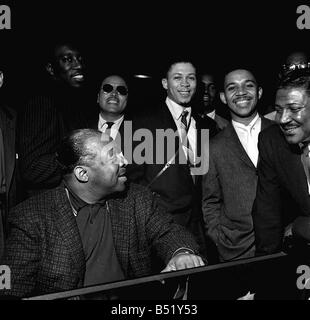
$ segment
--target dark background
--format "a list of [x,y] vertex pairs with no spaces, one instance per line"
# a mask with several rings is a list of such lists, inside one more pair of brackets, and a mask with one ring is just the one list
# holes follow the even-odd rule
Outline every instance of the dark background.
[[269,1],[197,1],[193,0],[181,1],[118,1],[114,0],[94,1],[25,1],[3,2],[11,7],[12,30],[0,30],[1,47],[0,52],[0,67],[6,74],[4,92],[12,99],[16,100],[13,107],[20,108],[18,98],[37,87],[43,75],[45,59],[48,45],[59,39],[72,39],[83,45],[90,74],[95,75],[113,72],[125,72],[131,76],[135,74],[149,74],[153,80],[136,80],[135,86],[136,94],[142,93],[147,88],[160,89],[159,71],[166,58],[176,53],[186,53],[192,56],[199,68],[214,70],[219,75],[230,66],[241,65],[250,65],[264,88],[263,108],[273,103],[274,87],[278,69],[287,53],[294,50],[308,51],[310,40],[310,30],[299,30],[296,25],[297,15],[296,10],[299,4],[310,5],[306,0],[281,2]]

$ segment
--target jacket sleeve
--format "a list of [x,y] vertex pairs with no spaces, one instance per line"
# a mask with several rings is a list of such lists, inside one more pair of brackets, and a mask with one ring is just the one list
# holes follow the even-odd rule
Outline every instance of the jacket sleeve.
[[219,235],[220,231],[220,218],[222,203],[222,194],[219,180],[215,162],[211,152],[210,154],[209,161],[209,169],[207,173],[203,176],[202,185],[202,203],[203,219],[204,219],[206,235],[212,239],[215,244],[218,244]]
[[35,290],[37,274],[39,269],[39,265],[41,256],[41,251],[39,238],[37,230],[37,224],[34,222],[27,219],[23,213],[17,210],[11,210],[9,218],[9,229],[10,231],[6,240],[4,254],[0,264],[9,266],[11,273],[11,289],[2,291],[3,294],[15,297],[22,297],[29,296]]
[[151,204],[147,211],[146,219],[145,221],[146,225],[146,229],[148,240],[155,249],[157,253],[162,259],[166,264],[171,259],[176,251],[181,248],[186,248],[192,250],[195,254],[199,254],[199,248],[193,237],[190,232],[183,227],[173,222],[172,217],[163,207],[158,205],[151,193],[148,193],[148,197],[150,197],[150,199],[145,198],[145,201],[150,201]]
[[258,175],[258,180],[257,191],[252,213],[254,227],[256,246],[256,254],[258,255],[271,254],[281,250],[283,234],[284,230],[281,213],[281,195],[280,186],[275,168],[274,166],[272,150],[267,135],[264,140],[264,135],[260,134],[258,144],[259,152]]
[[60,133],[63,131],[62,124],[59,120],[59,116],[51,98],[50,97],[37,97],[28,102],[20,120],[19,143],[19,160],[22,177],[28,185],[41,188],[50,188],[58,185],[61,180],[61,174],[56,161],[55,152],[61,138]]

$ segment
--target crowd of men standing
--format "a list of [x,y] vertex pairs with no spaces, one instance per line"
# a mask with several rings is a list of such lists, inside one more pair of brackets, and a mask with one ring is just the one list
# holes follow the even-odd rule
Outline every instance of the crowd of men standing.
[[[54,46],[46,63],[47,80],[37,92],[27,98],[16,119],[16,112],[4,104],[0,109],[0,262],[12,268],[12,290],[7,294],[17,297],[68,289],[140,276],[161,271],[170,271],[274,253],[282,250],[285,237],[294,235],[307,243],[310,239],[310,229],[305,227],[310,214],[308,156],[307,150],[310,139],[310,66],[306,55],[300,53],[289,56],[279,75],[274,109],[268,119],[259,112],[259,103],[263,93],[263,84],[246,64],[228,68],[219,82],[214,72],[200,70],[191,58],[183,56],[170,58],[162,65],[161,84],[165,95],[162,101],[146,102],[143,112],[135,113],[130,107],[136,102],[130,98],[131,89],[127,77],[119,72],[98,74],[98,86],[88,85],[83,54],[75,44],[66,42]],[[132,139],[138,131],[140,139]]]

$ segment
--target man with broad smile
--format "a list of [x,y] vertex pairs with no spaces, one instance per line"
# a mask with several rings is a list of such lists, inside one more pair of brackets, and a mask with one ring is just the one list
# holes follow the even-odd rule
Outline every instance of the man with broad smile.
[[88,118],[89,106],[92,100],[91,95],[91,91],[86,90],[85,80],[85,64],[81,53],[75,44],[67,42],[60,42],[52,47],[48,53],[49,56],[45,68],[47,72],[48,79],[41,81],[38,86],[34,86],[36,92],[32,93],[27,101],[24,109],[20,116],[19,145],[20,161],[21,173],[27,197],[32,195],[57,186],[61,180],[61,173],[55,160],[55,148],[66,133],[73,129],[81,128],[89,126]]
[[310,213],[310,184],[309,171],[310,165],[309,161],[310,123],[310,75],[308,69],[297,69],[284,76],[278,86],[275,100],[276,120],[278,124],[270,127],[259,137],[259,147],[261,159],[258,169],[258,176],[259,180],[255,205],[253,209],[253,216],[256,240],[257,253],[258,255],[275,253],[284,249],[285,238],[291,236],[301,238],[309,243],[310,237],[310,225],[309,221]]
[[251,71],[244,69],[234,69],[225,74],[223,90],[220,94],[221,101],[228,106],[232,120],[221,132],[210,141],[209,170],[203,179],[203,202],[202,206],[206,233],[213,241],[217,248],[220,261],[229,261],[244,258],[253,257],[255,253],[254,234],[251,212],[256,193],[257,177],[256,170],[258,159],[257,139],[260,132],[273,123],[269,120],[265,119],[258,114],[258,103],[262,95],[262,89]]
[[[164,207],[168,212],[172,214],[175,222],[185,227],[193,233],[196,237],[197,242],[201,245],[201,250],[205,252],[205,241],[202,226],[201,201],[200,197],[201,191],[201,185],[198,176],[192,175],[192,169],[199,153],[202,142],[200,138],[202,126],[201,119],[192,113],[192,101],[196,91],[197,81],[197,71],[195,66],[190,57],[179,56],[173,57],[163,66],[161,84],[166,93],[164,100],[155,108],[149,111],[147,116],[136,120],[136,129],[145,128],[151,131],[153,136],[153,147],[161,142],[156,140],[156,132],[159,130],[174,132],[174,145],[167,138],[162,144],[165,151],[162,162],[157,161],[160,151],[153,152],[153,164],[145,163],[140,166],[141,173],[138,177],[142,177],[138,182],[142,184],[147,185],[156,196],[158,203]],[[207,119],[205,129],[209,129],[209,136],[215,135],[216,130],[216,123],[211,119]],[[187,146],[181,145],[187,141]],[[209,141],[203,141],[204,144]],[[173,155],[176,155],[174,160]],[[172,155],[168,153],[171,151]]]
[[156,204],[150,191],[143,186],[132,184],[126,186],[125,167],[127,163],[116,143],[105,133],[92,129],[80,129],[72,132],[62,140],[58,148],[56,157],[63,175],[63,180],[59,186],[25,201],[11,211],[9,217],[9,231],[2,263],[9,266],[11,270],[11,290],[2,290],[1,294],[17,298],[67,290],[150,275],[152,271],[152,251],[163,262],[162,272],[166,272],[202,266],[206,264],[198,254],[198,247],[190,233],[180,226],[172,222],[172,217]]

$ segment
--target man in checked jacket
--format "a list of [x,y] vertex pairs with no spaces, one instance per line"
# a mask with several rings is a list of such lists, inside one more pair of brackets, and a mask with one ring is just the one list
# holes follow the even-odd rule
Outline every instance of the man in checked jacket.
[[11,296],[21,297],[72,289],[80,287],[149,275],[152,271],[151,258],[151,249],[155,249],[156,253],[165,263],[164,271],[168,271],[203,266],[204,262],[197,254],[198,247],[190,233],[178,225],[173,223],[170,216],[155,204],[152,194],[145,187],[133,184],[126,186],[125,168],[126,160],[110,137],[92,129],[81,129],[72,132],[63,140],[58,150],[57,159],[63,171],[63,180],[60,186],[30,198],[13,209],[9,217],[9,233],[6,244],[6,249],[1,264],[11,267],[11,289],[3,292]]

